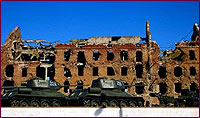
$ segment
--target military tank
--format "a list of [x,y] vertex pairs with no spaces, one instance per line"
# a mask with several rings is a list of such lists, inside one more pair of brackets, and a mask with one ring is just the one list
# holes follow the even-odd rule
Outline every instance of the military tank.
[[[4,88],[4,93],[1,97],[1,100],[2,106],[6,106],[19,107],[17,106],[26,107],[30,106],[35,107],[47,107],[52,106],[56,107],[61,106],[77,106],[98,107],[140,107],[144,106],[144,98],[140,97],[133,96],[125,92],[124,91],[126,86],[121,82],[122,81],[112,79],[110,80],[104,77],[102,77],[95,80],[94,79],[90,88],[86,89],[82,89],[82,87],[77,87],[76,89],[70,90],[70,94],[67,96],[57,91],[60,89],[67,86],[62,86],[56,82],[51,80],[45,80],[41,78],[35,78],[31,79],[28,81],[26,86],[14,87],[2,87],[3,90]],[[69,85],[72,86],[79,86],[77,85]],[[83,86],[89,86],[87,85],[80,85]]]
[[144,106],[144,99],[141,97],[139,97],[133,96],[125,92],[124,93],[125,87],[125,86],[121,81],[112,79],[110,80],[104,77],[102,77],[95,80],[93,80],[91,87],[87,89],[75,89],[70,91],[69,100],[69,105],[73,106],[76,105],[81,105],[91,107],[140,107]]
[[36,107],[43,106],[41,107],[56,106],[54,107],[61,106],[65,106],[67,105],[66,98],[67,100],[67,96],[59,92],[57,92],[62,86],[56,82],[51,80],[45,80],[41,78],[33,78],[28,81],[26,86],[15,87],[11,87],[7,86],[2,87],[3,90],[4,88],[4,93],[1,97],[1,100],[2,106],[11,106],[15,107],[19,106],[24,107],[31,106]]

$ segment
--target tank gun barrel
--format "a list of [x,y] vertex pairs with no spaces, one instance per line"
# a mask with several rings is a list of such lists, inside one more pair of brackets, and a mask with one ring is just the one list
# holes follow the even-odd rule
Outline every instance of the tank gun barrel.
[[26,86],[2,86],[1,89],[8,89],[21,88],[26,88]]
[[91,86],[89,85],[65,85],[60,87],[71,87],[84,86]]
[[138,86],[149,86],[147,85],[142,84],[140,85],[124,85],[125,87]]

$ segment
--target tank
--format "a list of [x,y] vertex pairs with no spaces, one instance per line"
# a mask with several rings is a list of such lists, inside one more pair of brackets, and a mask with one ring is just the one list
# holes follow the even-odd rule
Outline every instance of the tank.
[[175,98],[174,97],[166,96],[160,93],[150,93],[149,95],[152,97],[157,97],[159,100],[160,104],[156,105],[152,105],[152,106],[156,107],[160,106],[158,107],[173,107],[175,104]]
[[76,105],[81,105],[91,107],[140,107],[144,106],[144,99],[141,97],[137,97],[129,94],[125,92],[125,86],[121,81],[112,79],[110,80],[104,77],[102,77],[95,80],[93,80],[91,87],[87,89],[75,89],[70,91],[70,93],[69,97],[70,101],[69,104],[73,106]]
[[195,91],[191,91],[188,89],[184,89],[182,90],[181,91],[181,95],[176,98],[168,96],[163,95],[160,93],[150,93],[150,96],[153,97],[157,97],[159,99],[160,103],[158,106],[163,107],[199,107],[199,89],[193,90]]
[[33,78],[28,81],[26,86],[14,87],[2,87],[3,90],[4,88],[4,93],[1,97],[1,100],[2,106],[11,106],[15,107],[20,106],[25,107],[29,106],[36,107],[42,106],[40,107],[57,106],[65,106],[67,105],[66,98],[67,100],[67,96],[59,92],[57,92],[62,86],[56,82],[51,80],[44,80],[40,78]]
[[176,101],[175,106],[182,107],[199,107],[199,89],[193,90],[195,91],[191,91],[188,89],[183,89],[181,92],[181,97],[180,95],[177,99],[176,97]]

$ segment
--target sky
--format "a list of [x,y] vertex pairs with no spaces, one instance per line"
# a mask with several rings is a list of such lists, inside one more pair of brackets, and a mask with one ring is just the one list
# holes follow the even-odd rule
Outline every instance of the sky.
[[150,29],[153,41],[156,41],[162,50],[172,48],[174,48],[174,43],[179,42],[183,40],[190,40],[194,23],[199,23],[199,1],[127,1],[1,1],[1,44],[4,44],[8,34],[17,26],[19,26],[21,31],[23,41],[24,40],[37,39],[50,41],[53,45],[56,40],[60,43],[69,43],[71,39],[87,39],[93,36],[137,36],[146,37],[146,21],[148,20],[150,23]]

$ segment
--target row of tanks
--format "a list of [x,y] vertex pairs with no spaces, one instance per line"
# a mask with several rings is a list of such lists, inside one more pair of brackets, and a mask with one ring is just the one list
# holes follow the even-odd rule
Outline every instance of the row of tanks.
[[[125,92],[125,88],[130,85],[124,85],[124,83],[118,80],[113,79],[109,80],[105,77],[101,77],[93,81],[91,87],[84,89],[74,89],[70,90],[69,96],[57,91],[64,87],[70,87],[68,86],[62,86],[55,81],[49,80],[45,80],[41,78],[33,78],[27,81],[26,86],[15,87],[5,86],[1,88],[5,91],[1,97],[1,102],[2,106],[23,107],[29,107],[27,106],[36,107],[47,107],[54,106],[52,107],[67,106],[75,106],[98,107],[144,107],[145,100],[141,97],[134,96]],[[199,89],[195,91],[189,91],[183,90],[183,95],[176,98],[163,95],[159,93],[150,93],[149,95],[152,97],[157,97],[161,104],[154,106],[165,107],[171,106],[176,107],[199,107]],[[72,86],[79,86],[77,85],[69,85]]]
[[102,77],[95,80],[93,80],[91,87],[90,87],[86,89],[78,89],[70,90],[70,94],[69,95],[65,95],[60,92],[58,92],[62,87],[66,87],[67,86],[62,86],[58,83],[56,81],[48,80],[44,80],[40,78],[35,78],[31,79],[28,81],[26,86],[14,87],[2,87],[3,90],[4,88],[4,93],[1,97],[1,100],[2,106],[8,106],[19,107],[17,106],[25,107],[29,106],[36,107],[47,107],[52,106],[56,107],[61,106],[77,106],[98,107],[136,107],[136,106],[140,107],[144,106],[144,99],[141,97],[135,97],[125,92],[124,93],[125,86],[121,81],[112,79],[110,80],[104,77]]

